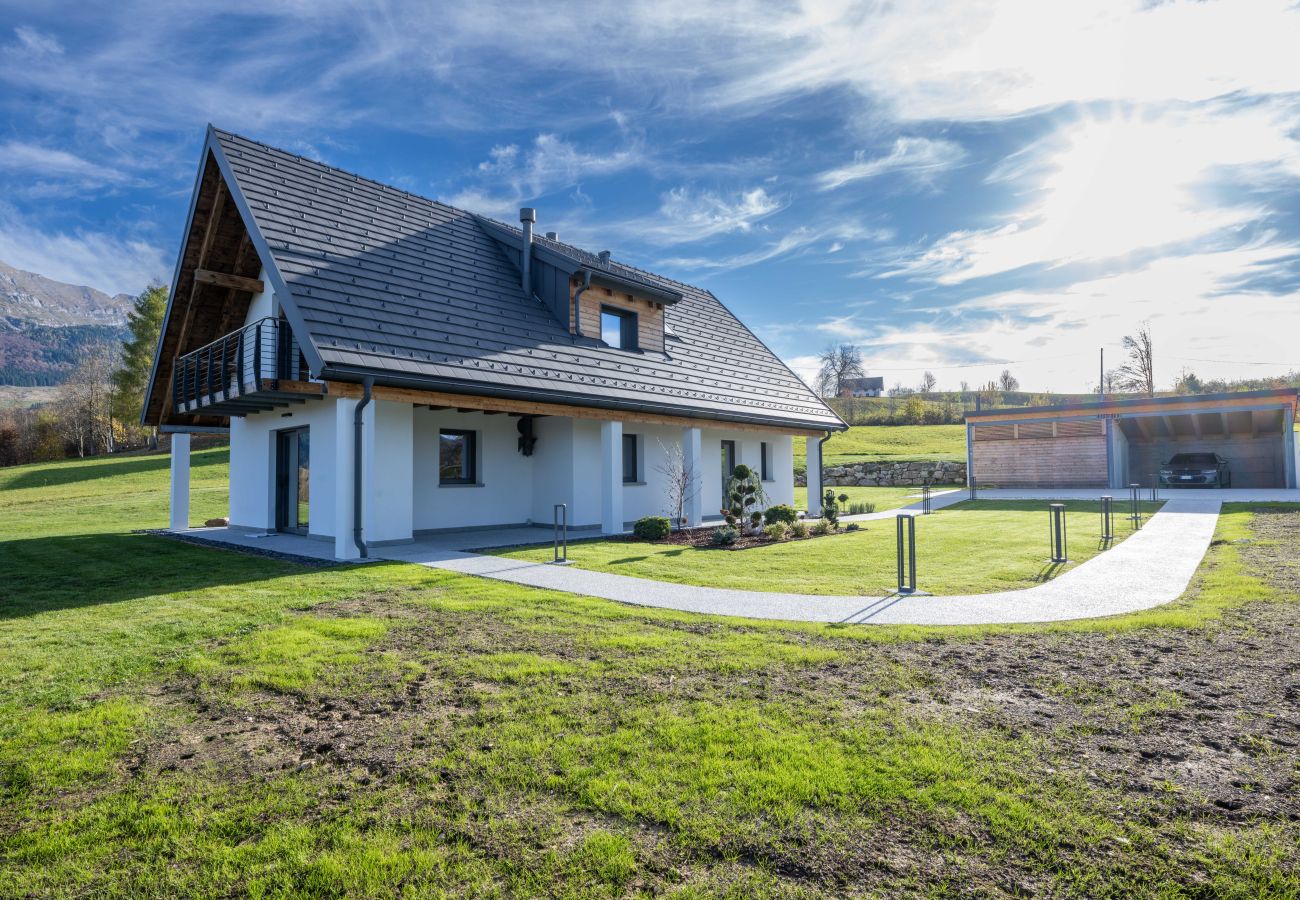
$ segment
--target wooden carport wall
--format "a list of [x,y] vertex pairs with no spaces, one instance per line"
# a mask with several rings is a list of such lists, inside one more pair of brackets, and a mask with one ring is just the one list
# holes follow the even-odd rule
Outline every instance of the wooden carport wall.
[[[1218,414],[1222,417],[1224,434],[1229,433],[1227,414],[1234,412],[1283,411],[1282,440],[1283,444],[1284,485],[1291,490],[1300,486],[1300,461],[1295,430],[1297,393],[1294,389],[1278,389],[1243,393],[1238,396],[1208,398],[1194,397],[1183,398],[1165,397],[1137,403],[1130,401],[1091,404],[1077,409],[1063,408],[1024,408],[986,413],[966,423],[968,483],[974,477],[973,429],[985,425],[1016,425],[1022,422],[1087,418],[1106,420],[1106,443],[1109,487],[1120,488],[1128,485],[1127,473],[1117,471],[1118,420],[1132,420],[1145,435],[1144,420],[1172,416],[1193,416]],[[1257,433],[1257,423],[1252,415],[1252,437]]]

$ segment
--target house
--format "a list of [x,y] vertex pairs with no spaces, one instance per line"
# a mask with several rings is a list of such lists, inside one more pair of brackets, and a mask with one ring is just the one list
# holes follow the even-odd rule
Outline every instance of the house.
[[845,424],[712,294],[534,233],[535,211],[523,209],[518,229],[209,127],[142,419],[173,435],[171,527],[188,527],[189,434],[227,431],[230,439],[230,524],[237,529],[289,531],[333,541],[337,558],[364,556],[369,548],[443,530],[552,522],[563,503],[570,526],[618,533],[640,516],[668,513],[665,467],[680,452],[697,488],[683,515],[690,525],[707,521],[721,508],[724,476],[739,462],[760,472],[773,503],[793,501],[793,440],[807,440],[815,512],[820,482],[820,441]]
[[860,377],[844,379],[840,384],[839,397],[843,398],[862,397],[881,397],[884,392],[884,380],[882,376]]
[[966,414],[968,472],[980,486],[1017,487],[1094,487],[1120,490],[1134,483],[1149,486],[1163,465],[1177,453],[1215,453],[1229,460],[1232,488],[1293,488],[1297,486],[1296,389],[1274,389],[1244,392],[1101,400],[1051,406],[1004,408]]

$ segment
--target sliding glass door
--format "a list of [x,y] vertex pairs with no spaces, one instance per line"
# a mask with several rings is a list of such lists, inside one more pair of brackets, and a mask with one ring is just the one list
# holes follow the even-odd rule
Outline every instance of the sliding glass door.
[[310,519],[309,505],[310,485],[310,452],[309,429],[303,428],[277,432],[276,524],[279,531],[303,534],[309,533]]

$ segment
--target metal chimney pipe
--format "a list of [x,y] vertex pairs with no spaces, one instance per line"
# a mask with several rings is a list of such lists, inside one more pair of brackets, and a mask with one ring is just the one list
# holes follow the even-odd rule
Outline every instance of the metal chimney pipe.
[[552,231],[548,231],[545,236],[549,240],[558,242],[559,239],[558,232]]
[[524,293],[527,298],[531,299],[533,295],[531,284],[531,271],[533,236],[533,227],[536,220],[536,212],[534,208],[525,207],[520,209],[520,219],[522,226],[523,238],[521,272],[521,282]]
[[608,266],[611,256],[611,251],[606,250],[599,252],[599,259],[602,265]]

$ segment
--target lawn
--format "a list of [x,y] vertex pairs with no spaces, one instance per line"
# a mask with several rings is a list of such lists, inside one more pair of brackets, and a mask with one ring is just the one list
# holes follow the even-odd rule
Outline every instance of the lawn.
[[[579,567],[625,575],[703,586],[812,594],[883,596],[896,585],[896,531],[894,519],[861,522],[861,530],[802,541],[790,541],[739,551],[617,540],[598,540],[570,543],[569,559]],[[1027,588],[1056,576],[1101,552],[1099,503],[1076,501],[1066,504],[1070,563],[1051,565],[1046,501],[979,500],[966,501],[917,518],[918,587],[933,594],[970,594]],[[550,558],[550,547],[514,549],[499,552],[515,558],[544,561]],[[1118,543],[1132,533],[1129,524],[1117,515],[1115,529]],[[1148,516],[1160,505],[1147,503],[1144,508]]]
[[[823,464],[828,466],[866,460],[876,462],[905,461],[966,461],[965,425],[929,425],[925,426],[854,426],[843,432],[835,433],[823,448]],[[806,445],[804,440],[797,438],[794,442],[794,463],[796,471],[804,471],[806,467]]]
[[[1293,896],[1300,890],[1295,703],[1280,686],[1295,683],[1299,535],[1294,510],[1231,508],[1189,596],[1166,607],[1116,619],[1040,627],[921,629],[741,622],[636,608],[391,563],[316,569],[130,533],[165,524],[166,459],[149,457],[36,466],[0,472],[0,896],[192,897],[259,896],[815,897],[856,895]],[[195,519],[223,511],[225,453],[195,453]]]

